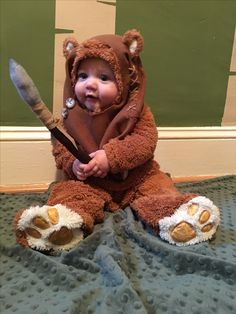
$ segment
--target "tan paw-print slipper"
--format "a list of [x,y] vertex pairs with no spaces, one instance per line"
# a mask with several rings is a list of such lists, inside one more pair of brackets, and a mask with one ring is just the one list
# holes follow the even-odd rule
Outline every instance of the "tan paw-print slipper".
[[174,214],[170,217],[166,217],[160,220],[159,223],[160,237],[165,240],[172,244],[175,244],[179,246],[183,246],[190,245],[205,241],[212,238],[215,233],[220,222],[220,212],[218,208],[214,205],[212,201],[207,198],[202,196],[199,196],[194,198],[187,203],[180,206]]
[[17,225],[17,229],[25,232],[29,246],[32,248],[39,250],[55,250],[53,251],[67,250],[76,246],[83,238],[83,233],[81,229],[83,222],[83,220],[81,216],[63,205],[58,204],[54,206],[49,206],[45,205],[41,207],[37,206],[31,207],[25,210],[22,214]]

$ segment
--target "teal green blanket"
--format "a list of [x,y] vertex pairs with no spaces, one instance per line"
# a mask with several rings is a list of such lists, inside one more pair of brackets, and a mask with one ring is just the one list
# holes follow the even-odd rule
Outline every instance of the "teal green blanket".
[[211,241],[188,247],[177,247],[164,242],[144,226],[134,215],[130,208],[113,213],[107,213],[105,222],[96,226],[94,232],[89,236],[76,248],[68,252],[64,252],[56,256],[49,256],[33,250],[23,248],[16,243],[11,223],[15,212],[20,208],[35,204],[44,204],[48,196],[49,191],[45,193],[1,194],[0,229],[1,245],[0,284],[1,282],[0,310],[1,314],[14,313],[31,314],[90,313],[113,314],[152,313],[195,314],[220,313],[218,314],[236,313],[236,176],[228,176],[196,183],[181,184],[177,185],[181,191],[189,191],[198,193],[211,198],[221,210],[222,219],[215,238]]

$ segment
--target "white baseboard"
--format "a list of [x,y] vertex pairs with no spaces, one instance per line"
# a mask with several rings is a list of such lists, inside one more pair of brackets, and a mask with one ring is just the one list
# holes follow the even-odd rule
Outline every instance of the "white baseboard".
[[174,177],[203,176],[218,176],[232,174],[236,174],[236,127],[196,127],[192,128],[159,128],[159,140],[156,151],[155,157],[158,161],[163,171],[168,172]]
[[[174,177],[209,176],[217,176],[231,174],[236,174],[236,126],[228,127],[210,127],[178,128],[158,128],[159,136],[155,157],[158,161],[163,171],[168,172]],[[0,176],[0,185],[35,184],[47,184],[58,179],[58,172],[56,169],[54,160],[51,154],[50,132],[44,127],[0,127],[0,155],[1,159]]]

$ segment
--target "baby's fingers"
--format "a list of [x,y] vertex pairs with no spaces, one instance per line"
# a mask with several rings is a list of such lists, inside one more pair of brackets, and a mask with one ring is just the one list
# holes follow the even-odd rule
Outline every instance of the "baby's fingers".
[[98,170],[97,172],[93,174],[96,178],[97,177],[103,178],[107,176],[107,172],[101,171],[103,170]]
[[96,166],[96,162],[95,160],[91,160],[88,164],[85,164],[81,165],[81,170],[85,173],[87,174],[85,175],[91,175],[93,173],[94,167],[98,167]]
[[77,171],[76,178],[77,176],[77,179],[82,181],[86,180],[87,176],[87,174],[86,176],[84,172]]
[[85,172],[86,175],[89,176],[94,176],[98,171],[98,167],[95,165],[89,172]]

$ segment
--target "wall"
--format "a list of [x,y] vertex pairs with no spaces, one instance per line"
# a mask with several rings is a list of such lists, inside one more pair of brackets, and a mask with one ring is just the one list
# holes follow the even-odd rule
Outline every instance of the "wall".
[[[170,172],[174,176],[209,175],[221,175],[235,173],[236,146],[235,77],[236,49],[234,7],[234,2],[228,1],[148,1],[80,0],[8,1],[2,0],[1,5],[9,19],[0,19],[4,30],[1,34],[1,44],[4,48],[1,54],[1,80],[6,85],[1,85],[1,139],[1,155],[0,184],[8,184],[47,183],[55,180],[58,174],[51,154],[50,137],[49,133],[36,119],[19,98],[8,77],[7,61],[9,57],[14,57],[26,68],[36,83],[47,105],[52,108],[55,115],[60,116],[60,112],[64,77],[64,59],[62,55],[62,42],[66,36],[75,36],[79,41],[92,36],[104,33],[122,33],[130,28],[136,28],[141,31],[145,39],[145,47],[142,57],[148,77],[148,83],[146,99],[155,114],[159,131],[159,141],[155,156],[164,171]],[[9,9],[9,2],[17,2],[18,10]],[[36,11],[41,14],[32,15],[31,22],[27,18]],[[13,38],[15,28],[17,31],[17,39]]]
[[0,43],[1,43],[0,66],[1,70],[0,75],[0,113],[1,125],[35,126],[40,124],[39,122],[27,107],[23,104],[12,83],[9,77],[8,64],[9,59],[13,58],[19,63],[23,65],[33,78],[44,100],[50,108],[52,108],[53,98],[54,57],[53,59],[54,49],[55,25],[55,0],[49,0],[42,1],[14,0],[8,1],[6,0],[1,0],[0,5],[1,36]]
[[231,109],[231,122],[236,126],[236,113],[232,108],[236,106],[235,92],[236,88],[235,76],[236,72],[236,55],[232,57],[232,67],[230,68],[234,40],[236,16],[236,1],[157,1],[147,0],[145,1],[117,1],[116,10],[116,30],[119,35],[131,28],[135,28],[141,31],[145,40],[145,45],[142,57],[147,74],[147,90],[146,99],[152,108],[159,126],[217,126],[221,125],[226,100],[226,96],[229,74],[234,75],[234,87],[228,89],[227,107]]
[[58,114],[61,104],[64,75],[64,60],[62,54],[62,43],[65,37],[72,35],[81,40],[99,34],[112,32],[123,34],[127,29],[136,28],[143,34],[145,41],[145,46],[142,57],[148,80],[147,87],[146,100],[153,110],[158,126],[170,127],[201,126],[236,125],[236,74],[236,42],[235,38],[236,2],[219,0],[191,1],[171,0],[163,1],[155,0],[102,1],[48,0],[41,1],[33,0],[2,0],[1,5],[1,74],[0,79],[1,125],[12,126],[10,125],[25,126],[40,125],[40,123],[21,101],[9,78],[8,71],[8,59],[12,57],[24,66],[36,83],[46,104]]

